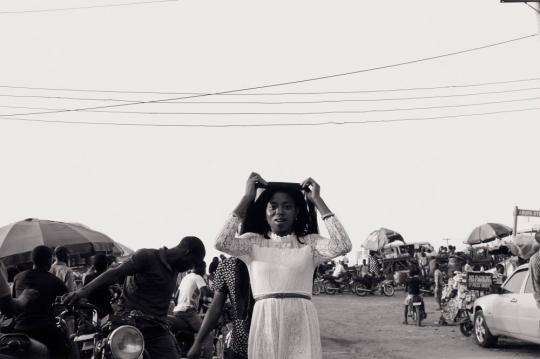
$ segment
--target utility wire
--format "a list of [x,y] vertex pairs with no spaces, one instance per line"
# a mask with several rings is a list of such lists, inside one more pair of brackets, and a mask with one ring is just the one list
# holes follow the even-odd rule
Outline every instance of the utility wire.
[[[540,100],[540,97],[533,97],[517,99],[495,101],[450,105],[414,107],[383,109],[355,110],[318,111],[310,112],[163,112],[141,111],[120,111],[98,110],[90,110],[85,112],[99,113],[118,114],[156,115],[317,115],[340,114],[354,114],[377,113],[389,112],[406,111],[442,109],[480,106],[529,101]],[[14,106],[0,105],[0,108],[17,108],[58,111],[63,109],[56,108],[29,107],[21,106]]]
[[[159,104],[243,104],[268,105],[310,104],[334,103],[353,102],[367,102],[390,101],[415,100],[422,99],[450,98],[483,95],[500,94],[527,91],[536,90],[540,90],[540,87],[532,87],[528,88],[522,88],[497,91],[477,92],[461,94],[441,95],[424,96],[402,97],[387,98],[361,99],[344,99],[322,100],[296,101],[170,101],[156,102]],[[27,98],[35,98],[56,99],[60,100],[64,99],[69,100],[94,101],[132,102],[132,100],[104,98],[100,99],[96,98],[85,98],[54,96],[28,95],[22,95],[0,94],[0,97]],[[61,111],[72,111],[69,109],[62,109]],[[25,114],[16,114],[19,115],[27,115]],[[82,109],[79,111],[87,111]]]
[[113,7],[126,6],[138,5],[147,4],[168,2],[179,1],[177,0],[155,0],[153,1],[148,1],[132,2],[113,4],[98,5],[94,5],[75,7],[63,8],[41,9],[26,10],[4,11],[0,11],[0,14],[16,14],[29,13],[52,12],[63,11],[76,10]]
[[[136,101],[132,103],[116,104],[82,108],[78,108],[61,111],[38,112],[22,114],[12,114],[8,116],[30,115],[45,114],[51,113],[70,112],[110,108],[133,105],[163,102],[210,96],[214,95],[241,92],[288,85],[304,83],[327,79],[340,77],[401,66],[438,59],[451,56],[480,50],[514,42],[538,36],[538,33],[508,40],[459,51],[428,57],[387,65],[342,73],[304,79],[300,80],[263,85],[238,89],[221,91],[211,93],[188,96],[184,97],[143,101]],[[4,117],[8,115],[1,115]]]
[[[366,90],[334,91],[308,92],[288,92],[254,93],[222,94],[215,94],[218,95],[243,96],[259,96],[282,95],[313,95],[336,94],[367,93],[390,92],[427,90],[460,88],[484,86],[506,84],[522,82],[538,81],[540,78],[532,78],[493,82],[466,84],[429,87],[398,88],[388,89]],[[0,85],[0,88],[53,91],[64,92],[80,92],[103,93],[139,94],[179,95],[200,95],[206,93],[194,92],[174,92],[152,91],[134,91],[112,90],[79,89],[63,88],[36,87],[4,85]],[[113,101],[122,101],[120,100],[110,100]]]
[[177,124],[155,123],[136,123],[114,122],[100,122],[78,121],[54,120],[19,118],[2,118],[2,120],[25,122],[54,123],[65,124],[88,125],[130,126],[141,127],[180,127],[203,128],[221,128],[244,127],[277,127],[300,126],[346,125],[357,125],[400,122],[419,121],[424,121],[481,116],[498,114],[523,112],[540,110],[540,107],[527,108],[477,113],[427,117],[418,117],[382,120],[343,121],[308,122],[284,123],[236,124],[231,123],[227,124]]

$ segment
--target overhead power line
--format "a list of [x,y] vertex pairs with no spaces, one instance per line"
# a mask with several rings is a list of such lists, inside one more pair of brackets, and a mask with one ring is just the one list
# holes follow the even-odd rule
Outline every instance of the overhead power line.
[[[346,102],[368,102],[391,101],[413,100],[424,99],[449,98],[475,96],[482,95],[501,94],[535,90],[539,90],[540,87],[531,87],[529,88],[522,88],[498,91],[476,92],[462,94],[440,95],[422,96],[381,98],[343,99],[321,100],[295,101],[178,101],[156,102],[159,104],[244,104],[267,105],[309,104],[335,103]],[[0,97],[27,98],[39,98],[65,100],[96,101],[133,102],[129,100],[105,98],[100,99],[94,98],[82,98],[57,96],[23,95],[0,94]],[[69,109],[62,109],[58,111],[72,111]],[[90,111],[92,110],[80,110],[78,111]],[[16,114],[19,115],[27,115],[25,114]]]
[[[321,100],[293,101],[166,101],[154,102],[160,104],[242,104],[265,105],[278,105],[301,104],[314,104],[331,103],[354,102],[368,102],[391,101],[413,100],[424,99],[448,98],[484,95],[501,94],[535,90],[539,90],[540,87],[531,87],[527,88],[521,88],[506,90],[467,93],[463,94],[440,95],[422,96],[381,98],[343,99]],[[0,94],[0,97],[21,98],[38,98],[63,100],[96,101],[131,102],[134,100],[103,98],[86,98],[55,96],[29,95],[5,94]],[[73,111],[69,109],[62,109],[58,111]],[[78,111],[92,111],[82,109]],[[12,114],[15,115],[27,115],[25,114]]]
[[[463,104],[432,106],[412,107],[381,109],[355,110],[335,110],[321,111],[299,112],[169,112],[147,111],[131,111],[97,110],[90,110],[85,112],[97,113],[118,114],[154,115],[218,115],[222,116],[231,115],[318,115],[341,114],[355,114],[378,113],[390,112],[444,109],[467,107],[493,105],[498,104],[540,100],[540,96],[534,97],[515,99],[494,101],[480,102]],[[0,108],[18,108],[40,110],[44,110],[59,111],[64,109],[52,108],[17,106],[0,105]]]
[[[82,108],[76,108],[67,110],[40,112],[21,114],[12,114],[8,116],[30,115],[47,114],[65,112],[71,112],[109,108],[143,104],[164,102],[178,100],[203,97],[215,95],[249,91],[281,86],[297,84],[311,82],[326,79],[341,77],[368,72],[396,67],[433,60],[460,54],[476,51],[506,44],[538,36],[538,34],[532,34],[521,37],[468,49],[412,60],[398,63],[359,70],[329,75],[309,78],[300,80],[270,84],[231,90],[219,91],[211,93],[194,95],[182,97],[144,101],[136,101],[131,103],[115,104]],[[1,115],[4,117],[9,115]]]
[[300,126],[346,125],[358,125],[401,122],[418,121],[425,121],[482,116],[488,115],[534,111],[540,110],[540,107],[527,108],[487,112],[440,116],[401,118],[397,119],[377,120],[343,121],[306,122],[269,123],[257,123],[244,124],[238,123],[216,124],[187,124],[147,123],[119,122],[101,122],[79,121],[55,120],[21,118],[9,117],[0,119],[1,120],[24,122],[51,123],[62,124],[85,125],[94,125],[146,127],[180,127],[203,128],[222,128],[245,127],[277,127]]
[[22,10],[6,11],[0,11],[0,14],[17,14],[30,13],[53,12],[64,11],[77,10],[114,7],[127,6],[139,5],[146,4],[158,3],[178,1],[179,0],[155,0],[151,1],[147,1],[131,2],[114,4],[94,5],[74,7],[62,8],[37,9]]
[[[458,84],[427,87],[398,88],[386,89],[351,90],[347,91],[330,91],[308,92],[283,92],[249,93],[225,94],[216,94],[216,96],[222,95],[237,96],[262,96],[285,95],[314,95],[337,94],[368,93],[390,92],[411,91],[448,89],[486,86],[525,82],[536,81],[540,80],[540,76],[534,78],[520,79],[503,81],[466,84]],[[24,86],[0,85],[0,88],[18,89],[27,90],[38,90],[64,92],[79,92],[102,93],[138,94],[180,95],[201,95],[206,93],[194,92],[176,92],[154,91],[136,91],[114,90],[81,89],[63,88],[37,87]],[[121,100],[109,99],[112,101],[123,101]],[[53,99],[55,96],[51,96]]]

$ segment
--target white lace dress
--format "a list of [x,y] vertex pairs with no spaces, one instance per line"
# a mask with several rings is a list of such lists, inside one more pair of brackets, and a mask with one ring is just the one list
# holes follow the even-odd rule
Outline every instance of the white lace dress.
[[[326,238],[314,233],[300,238],[302,245],[294,234],[282,237],[269,233],[270,239],[256,233],[246,233],[237,237],[237,230],[241,220],[232,214],[216,241],[216,249],[240,258],[248,266],[253,294],[255,298],[265,295],[280,293],[292,293],[305,295],[311,297],[314,271],[317,265],[324,261],[344,254],[351,250],[351,243],[343,227],[334,215],[324,220],[331,238]],[[248,358],[253,359],[315,359],[322,358],[322,353],[318,319],[315,307],[310,300],[299,298],[269,298],[256,301],[252,317],[248,348]]]

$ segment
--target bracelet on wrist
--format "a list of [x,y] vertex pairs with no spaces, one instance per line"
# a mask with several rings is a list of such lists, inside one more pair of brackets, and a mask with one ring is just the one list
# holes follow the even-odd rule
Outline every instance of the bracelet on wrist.
[[327,213],[323,215],[321,215],[321,218],[324,220],[335,215],[333,212],[328,212],[330,213]]

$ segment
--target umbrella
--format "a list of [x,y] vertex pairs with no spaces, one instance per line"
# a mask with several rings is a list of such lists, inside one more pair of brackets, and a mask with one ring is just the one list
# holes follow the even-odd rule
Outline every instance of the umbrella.
[[465,243],[471,245],[481,243],[488,242],[497,238],[501,238],[506,237],[512,234],[512,229],[505,225],[497,223],[486,223],[475,228],[471,233]]
[[114,255],[119,255],[123,252],[111,238],[86,226],[76,223],[67,223],[54,221],[29,218],[0,228],[0,259],[9,264],[14,264],[30,262],[31,258],[31,252],[37,245],[44,245],[53,248],[61,245],[67,247],[71,254],[92,254],[96,252],[108,252]]
[[398,233],[392,230],[384,228],[379,229],[374,231],[369,234],[369,236],[365,240],[362,246],[366,249],[376,251],[380,250],[385,245],[394,241],[401,241],[405,244],[403,237]]
[[538,252],[540,248],[540,243],[534,238],[540,235],[538,232],[536,235],[526,234],[519,234],[515,236],[512,240],[507,243],[510,250],[512,254],[527,260],[534,254]]

